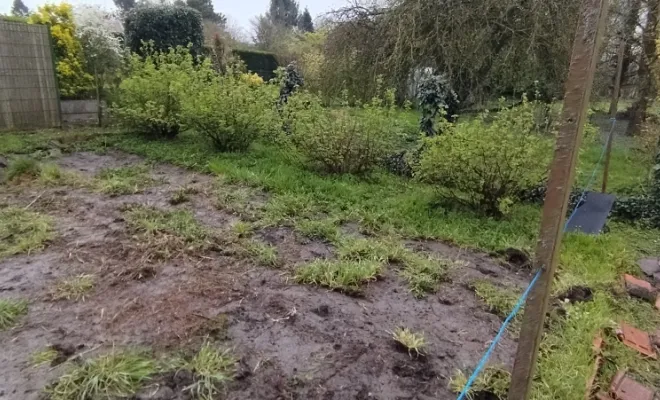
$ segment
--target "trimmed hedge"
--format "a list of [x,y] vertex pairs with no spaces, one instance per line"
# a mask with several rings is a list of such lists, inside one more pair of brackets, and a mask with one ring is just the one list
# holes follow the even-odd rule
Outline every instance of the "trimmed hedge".
[[190,51],[194,56],[202,54],[203,36],[202,18],[200,12],[188,6],[155,5],[151,6],[143,6],[135,8],[128,13],[124,21],[126,38],[126,43],[133,52],[139,53],[144,42],[153,41],[155,50],[166,51],[171,47],[192,45]]
[[240,57],[242,61],[244,61],[248,70],[257,74],[267,81],[275,77],[275,70],[279,67],[279,63],[277,62],[275,54],[256,50],[246,50],[237,49],[233,50],[233,55]]

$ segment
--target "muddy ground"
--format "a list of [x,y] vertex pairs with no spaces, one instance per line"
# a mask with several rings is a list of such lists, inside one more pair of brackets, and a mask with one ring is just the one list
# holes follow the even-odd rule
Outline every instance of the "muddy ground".
[[[257,233],[257,237],[276,246],[285,264],[279,269],[266,268],[247,258],[217,248],[199,255],[186,254],[170,260],[149,259],[128,232],[120,210],[123,204],[143,204],[165,209],[190,209],[199,221],[222,235],[240,218],[215,207],[214,178],[166,165],[155,165],[150,174],[163,182],[139,194],[113,197],[83,188],[1,187],[0,203],[24,206],[54,216],[58,237],[41,252],[0,259],[0,298],[28,298],[30,311],[17,327],[0,333],[0,400],[40,399],[42,389],[65,371],[70,365],[32,367],[28,364],[31,354],[53,344],[64,346],[84,358],[116,348],[149,347],[163,354],[196,348],[207,336],[231,348],[240,360],[236,380],[228,388],[226,399],[455,399],[448,387],[449,379],[456,369],[472,369],[498,330],[502,319],[488,312],[466,284],[475,278],[488,279],[499,284],[523,286],[529,277],[517,275],[489,256],[437,242],[407,242],[409,247],[466,262],[450,271],[451,282],[443,283],[437,293],[420,300],[414,298],[392,267],[383,278],[369,285],[362,297],[352,297],[320,288],[295,284],[291,277],[294,266],[319,257],[332,257],[332,245],[303,238],[287,227],[272,227]],[[144,163],[140,158],[120,153],[74,153],[57,160],[61,167],[91,177],[102,168]],[[83,273],[96,275],[96,289],[82,301],[50,301],[48,294],[57,279]],[[427,343],[426,356],[416,358],[398,350],[388,332],[401,325],[424,333]],[[504,337],[490,361],[510,367],[516,344],[512,337]],[[188,184],[200,188],[190,201],[173,207],[168,201],[176,190]]]

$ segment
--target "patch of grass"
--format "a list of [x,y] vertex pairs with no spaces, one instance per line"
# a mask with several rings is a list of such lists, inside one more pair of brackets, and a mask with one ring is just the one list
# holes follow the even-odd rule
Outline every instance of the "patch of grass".
[[8,163],[5,174],[6,180],[10,182],[20,179],[36,179],[41,174],[41,169],[37,160],[26,157],[19,157]]
[[[495,398],[501,400],[506,399],[511,380],[511,376],[509,372],[500,367],[494,367],[490,366],[485,368],[475,381],[467,393],[467,399],[471,400],[485,398]],[[458,370],[450,379],[449,386],[454,393],[460,393],[463,389],[468,380],[468,376],[462,371]]]
[[53,362],[57,358],[58,354],[57,350],[56,350],[51,347],[47,347],[47,348],[37,351],[31,354],[29,364],[33,367],[37,367],[45,364],[49,364]]
[[113,196],[127,195],[140,193],[153,185],[157,182],[149,176],[149,168],[145,165],[134,165],[126,167],[102,169],[96,176],[96,188],[101,192]]
[[305,219],[297,220],[295,223],[295,231],[311,239],[319,239],[327,241],[331,243],[335,243],[339,242],[341,235],[338,225],[338,220],[329,218],[319,220]]
[[[502,318],[506,318],[514,308],[520,295],[518,290],[507,289],[501,288],[486,280],[477,280],[471,283],[471,286],[477,296],[486,304],[490,311]],[[517,315],[517,318],[521,316],[522,312]]]
[[22,300],[0,299],[0,331],[8,329],[15,325],[18,319],[23,315],[27,314],[28,310],[28,306],[26,301]]
[[197,194],[198,190],[192,187],[183,187],[176,190],[172,195],[168,201],[172,205],[178,205],[190,201],[190,195]]
[[53,222],[51,218],[45,215],[15,207],[0,209],[0,259],[8,256],[42,249],[46,242],[54,238]]
[[414,332],[408,328],[401,327],[397,327],[393,332],[390,332],[394,340],[405,349],[406,349],[411,356],[413,351],[418,355],[422,355],[426,342],[423,334]]
[[276,247],[256,240],[247,239],[242,242],[242,246],[248,256],[256,260],[259,264],[270,267],[276,267],[280,264]]
[[152,237],[163,235],[169,235],[178,237],[188,243],[193,243],[203,241],[208,238],[209,234],[207,230],[198,222],[190,211],[184,210],[167,211],[139,205],[135,205],[127,208],[124,212],[124,217],[129,226],[137,231]]
[[362,286],[368,282],[376,280],[380,274],[382,269],[381,263],[373,261],[352,261],[316,260],[305,266],[298,268],[295,274],[295,278],[298,283],[320,285],[331,289],[353,294],[361,294]]
[[138,390],[141,385],[158,371],[156,362],[142,354],[129,352],[114,352],[84,361],[81,365],[74,368],[58,379],[54,386],[47,390],[52,400],[93,399],[122,398],[131,396]]
[[249,237],[253,234],[254,228],[251,223],[247,223],[243,221],[239,221],[232,225],[231,229],[234,234],[235,234],[237,238],[244,238]]
[[168,259],[182,252],[190,252],[206,248],[212,241],[210,232],[198,222],[190,211],[184,210],[166,211],[140,205],[132,205],[123,210],[124,217],[130,229],[137,233],[142,245],[146,245],[161,258]]
[[195,379],[195,383],[186,389],[192,393],[195,398],[203,400],[211,400],[216,398],[216,396],[222,393],[223,386],[232,380],[234,376],[236,360],[228,349],[223,350],[219,350],[209,343],[205,342],[199,351],[185,367],[193,372]]
[[340,259],[358,261],[367,260],[379,262],[387,262],[390,257],[390,253],[391,249],[383,242],[377,240],[360,238],[345,237],[340,242],[337,249],[337,254]]
[[439,283],[446,279],[447,270],[453,263],[448,260],[441,260],[422,256],[412,252],[404,256],[402,261],[403,267],[399,273],[407,282],[410,290],[414,296],[419,298],[423,297],[427,294],[436,292]]
[[74,300],[76,301],[85,299],[85,295],[91,291],[94,287],[94,276],[87,274],[82,274],[77,276],[63,279],[57,282],[51,296],[52,300]]
[[254,220],[258,218],[262,212],[261,207],[250,200],[255,196],[256,190],[252,188],[244,187],[220,186],[216,189],[217,198],[216,207],[249,220]]

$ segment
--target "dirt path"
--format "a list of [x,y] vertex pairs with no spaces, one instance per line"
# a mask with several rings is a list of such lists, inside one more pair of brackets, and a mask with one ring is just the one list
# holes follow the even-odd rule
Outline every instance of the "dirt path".
[[[452,282],[442,284],[438,293],[421,300],[415,299],[397,274],[390,269],[358,298],[314,287],[297,285],[290,279],[295,265],[321,257],[332,257],[332,246],[300,237],[287,227],[271,228],[256,234],[275,245],[285,261],[284,267],[270,270],[220,247],[198,254],[186,254],[167,260],[145,260],[145,254],[128,231],[121,209],[124,204],[142,204],[168,210],[190,209],[199,221],[222,236],[239,218],[216,208],[212,191],[214,178],[166,165],[155,165],[150,174],[163,182],[139,194],[113,197],[85,189],[14,187],[0,194],[0,203],[25,206],[38,197],[31,209],[54,216],[58,238],[40,253],[10,257],[0,261],[0,298],[28,298],[30,311],[18,327],[0,334],[0,400],[38,399],[43,388],[68,369],[68,365],[30,367],[30,355],[55,343],[86,357],[113,349],[146,346],[163,353],[195,348],[207,337],[231,347],[240,361],[239,373],[226,396],[231,399],[450,399],[455,397],[446,386],[455,369],[472,369],[501,324],[499,317],[489,313],[465,284],[476,277],[510,285],[524,286],[525,281],[483,254],[463,251],[438,242],[408,242],[409,246],[467,262],[451,271]],[[104,155],[78,153],[65,156],[57,162],[64,168],[91,177],[102,168],[131,165],[143,162],[138,157],[115,153]],[[47,295],[58,278],[84,273],[96,276],[96,289],[83,301],[51,301]],[[397,349],[388,331],[402,325],[425,333],[427,344],[426,357],[415,358]],[[506,336],[491,359],[493,363],[510,366],[516,342]],[[168,201],[176,190],[188,184],[199,188],[189,201],[173,207]]]

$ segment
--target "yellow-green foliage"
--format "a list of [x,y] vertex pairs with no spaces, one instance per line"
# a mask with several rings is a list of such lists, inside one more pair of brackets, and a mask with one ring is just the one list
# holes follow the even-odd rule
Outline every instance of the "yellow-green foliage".
[[423,353],[422,351],[426,344],[426,342],[423,334],[414,332],[408,328],[398,327],[391,333],[393,339],[407,350],[410,355],[413,351],[418,355]]
[[232,355],[230,351],[225,349],[221,351],[215,348],[210,343],[206,342],[192,360],[188,363],[184,364],[184,368],[190,369],[196,375],[196,382],[189,389],[199,400],[210,400],[215,399],[220,392],[223,386],[232,380],[234,376],[236,359]]
[[74,22],[72,5],[63,1],[59,4],[45,4],[40,7],[28,17],[28,23],[48,25],[50,28],[54,49],[59,89],[62,95],[71,96],[89,89],[92,84],[92,77],[84,71],[84,61],[82,47],[76,36],[76,27]]
[[300,283],[314,284],[349,293],[360,293],[362,285],[376,279],[380,273],[382,269],[381,263],[373,261],[341,261],[317,260],[307,265],[299,268],[296,272],[296,281]]
[[[467,399],[472,400],[476,398],[482,398],[484,392],[493,394],[497,399],[504,400],[508,391],[511,379],[511,374],[507,371],[500,367],[486,367],[479,375],[467,393]],[[449,388],[456,393],[460,393],[463,389],[468,380],[468,376],[462,371],[458,370],[450,379]]]
[[495,115],[484,114],[477,120],[448,127],[443,134],[428,139],[415,172],[418,178],[424,181],[434,183],[449,190],[445,195],[455,202],[466,204],[486,214],[493,215],[507,214],[520,191],[537,185],[542,182],[547,173],[552,141],[534,132],[533,108],[531,103],[524,102],[519,107],[506,109]]
[[242,151],[247,150],[252,142],[261,135],[267,136],[280,128],[275,107],[277,92],[275,86],[258,84],[254,77],[243,78],[226,75],[196,80],[188,86],[181,104],[182,108],[182,117],[187,125],[202,135],[208,138],[216,149],[222,151]]
[[[323,107],[318,97],[307,93],[301,93],[290,97],[285,109],[285,125],[291,130],[290,141],[311,168],[331,173],[361,173],[370,171],[375,168],[384,157],[394,152],[402,139],[402,128],[395,117],[394,90],[387,90],[384,96],[377,96],[357,109],[352,109],[348,107],[334,108]],[[348,105],[348,99],[345,95],[344,106]]]
[[27,303],[23,300],[8,300],[0,299],[0,331],[7,329],[11,327],[17,322],[18,318],[27,313],[28,307]]

